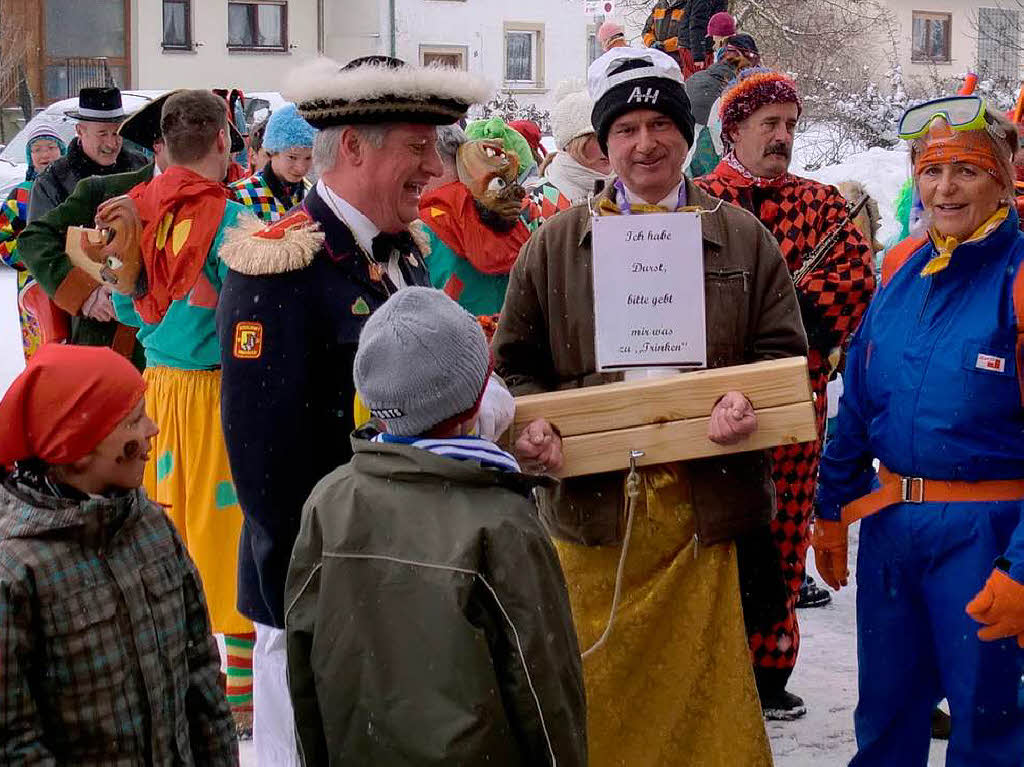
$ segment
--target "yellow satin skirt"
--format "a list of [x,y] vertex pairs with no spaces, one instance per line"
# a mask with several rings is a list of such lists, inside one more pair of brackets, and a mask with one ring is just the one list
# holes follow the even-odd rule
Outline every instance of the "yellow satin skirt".
[[[676,465],[667,465],[641,470],[642,484],[635,510],[619,606],[611,634],[604,645],[584,660],[590,767],[679,767],[759,767],[772,765],[772,757],[754,681],[741,608],[736,553],[734,545],[698,546],[695,540],[695,520],[688,487]],[[587,547],[558,541],[556,545],[566,577],[581,649],[590,648],[602,633],[608,620],[621,546]]]
[[232,480],[220,418],[220,370],[183,370],[162,366],[146,367],[144,377],[147,382],[146,411],[159,428],[144,479],[144,487],[151,498],[164,505],[201,576],[214,632],[233,634],[253,632],[252,623],[237,611],[238,551],[243,517]]

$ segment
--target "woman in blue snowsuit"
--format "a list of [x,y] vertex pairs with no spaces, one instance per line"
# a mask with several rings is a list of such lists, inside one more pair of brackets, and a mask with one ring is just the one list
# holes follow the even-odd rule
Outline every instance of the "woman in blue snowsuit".
[[[946,762],[950,766],[1021,767],[1024,759],[1024,414],[1021,380],[1024,346],[1024,242],[1014,207],[1011,159],[1018,142],[1015,128],[976,97],[957,97],[910,108],[901,122],[901,136],[911,139],[914,179],[924,205],[927,236],[905,240],[885,257],[882,285],[850,346],[836,436],[827,445],[820,470],[814,545],[819,572],[834,589],[847,583],[847,526],[862,517],[857,565],[859,700],[854,717],[858,749],[851,766],[922,767],[927,764],[931,711],[944,696],[949,702],[953,726]],[[877,478],[871,462],[876,458],[882,463]]]

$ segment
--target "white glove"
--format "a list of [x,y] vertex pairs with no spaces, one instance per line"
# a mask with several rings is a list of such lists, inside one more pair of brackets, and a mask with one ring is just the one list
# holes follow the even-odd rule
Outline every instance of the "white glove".
[[513,423],[515,415],[515,400],[498,374],[491,374],[484,391],[477,417],[477,432],[480,437],[495,442]]

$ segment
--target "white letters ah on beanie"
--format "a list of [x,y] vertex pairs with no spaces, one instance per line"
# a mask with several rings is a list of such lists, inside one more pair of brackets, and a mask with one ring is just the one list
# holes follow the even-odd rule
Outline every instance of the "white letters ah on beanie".
[[477,320],[440,290],[421,287],[409,287],[396,292],[369,319],[361,332],[353,372],[356,389],[372,416],[384,422],[388,433],[397,436],[420,436],[443,424],[457,424],[470,418],[478,407],[492,368],[489,347]]

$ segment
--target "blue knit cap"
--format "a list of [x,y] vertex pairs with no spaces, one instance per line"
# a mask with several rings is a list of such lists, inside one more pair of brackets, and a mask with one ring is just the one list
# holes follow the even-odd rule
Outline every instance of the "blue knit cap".
[[263,147],[267,152],[275,153],[280,152],[293,148],[312,148],[315,130],[307,121],[300,116],[294,103],[289,103],[273,112],[268,121],[264,136]]

